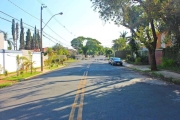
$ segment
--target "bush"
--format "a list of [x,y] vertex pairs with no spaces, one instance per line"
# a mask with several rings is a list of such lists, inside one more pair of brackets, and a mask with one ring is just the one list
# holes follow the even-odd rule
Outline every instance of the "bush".
[[8,71],[6,69],[4,72],[5,77],[6,76],[8,76]]
[[163,58],[161,66],[164,67],[173,67],[175,65],[175,61],[173,59],[167,58]]
[[145,65],[149,64],[148,56],[140,56],[141,60],[141,64],[147,64]]
[[127,62],[135,62],[135,60],[134,56],[128,55],[126,57]]
[[141,64],[141,59],[142,58],[139,57],[135,58],[135,64]]

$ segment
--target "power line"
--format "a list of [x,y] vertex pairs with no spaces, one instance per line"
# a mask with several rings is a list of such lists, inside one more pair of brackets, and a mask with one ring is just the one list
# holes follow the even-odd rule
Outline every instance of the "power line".
[[[2,13],[7,16],[12,18],[18,21],[21,21],[16,18],[2,11],[0,11]],[[34,27],[28,24],[23,22],[24,24],[30,27],[34,28]]]
[[[59,43],[66,45],[64,46],[68,46],[71,47],[68,45],[63,43],[59,40],[56,39],[43,31],[43,33],[47,35],[52,38],[58,42],[61,42]],[[5,18],[1,17],[0,18],[1,19],[2,19],[10,23],[11,23],[13,22]],[[33,31],[34,31],[36,30],[26,27],[23,28],[29,29]],[[47,37],[46,36],[46,38],[47,38]],[[54,41],[53,40],[53,42],[54,42]]]
[[61,42],[61,41],[51,36],[43,31],[43,33],[47,35],[53,39],[59,42],[63,45],[71,47],[71,46]]
[[28,14],[32,17],[38,20],[41,20],[31,14],[20,7],[14,3],[12,1],[8,0],[9,2],[24,12]]
[[[57,17],[52,18],[55,19],[57,23],[63,27],[66,31],[75,37],[77,35],[75,35],[68,29],[55,18]],[[53,15],[53,14],[49,8],[47,7],[46,9],[51,16]],[[42,4],[42,1],[40,0],[36,0],[41,4]]]
[[1,17],[0,18],[6,21],[11,22],[11,21]]
[[[51,41],[55,43],[58,43],[56,42],[55,42],[51,39],[48,37],[44,35],[42,35]],[[62,43],[60,41],[56,40],[58,39],[52,38],[59,42]],[[65,45],[68,47],[70,45]],[[62,45],[63,44],[61,44],[61,45]],[[63,45],[63,47],[64,47],[64,46]]]
[[42,35],[51,41],[55,43],[58,43],[56,42],[55,42],[46,36],[44,35]]
[[[32,17],[38,20],[41,20],[31,14],[20,7],[14,3],[12,1],[8,0],[10,3],[17,7],[21,10],[23,11]],[[47,26],[51,31],[62,39],[68,42],[67,40],[66,40],[55,32],[55,31],[51,29],[53,28],[50,28],[47,24]],[[43,23],[45,24],[44,21]],[[34,27],[33,26],[33,28],[34,28]]]

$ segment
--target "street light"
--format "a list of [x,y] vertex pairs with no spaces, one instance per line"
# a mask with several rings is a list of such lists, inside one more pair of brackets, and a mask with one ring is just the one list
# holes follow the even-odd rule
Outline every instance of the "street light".
[[41,48],[40,46],[41,50],[40,48],[41,52],[41,71],[43,71],[43,53],[42,40],[42,36],[43,30],[45,27],[54,16],[58,15],[62,15],[64,13],[61,12],[52,16],[48,21],[42,29],[42,21],[43,23],[42,16],[42,12],[43,8],[47,8],[47,5],[46,7],[43,3],[41,6],[41,13],[40,17],[41,15],[40,23],[41,37]]
[[61,11],[60,13],[53,15],[45,25],[42,29],[44,29],[44,28],[54,16],[58,15],[62,15],[63,13]]

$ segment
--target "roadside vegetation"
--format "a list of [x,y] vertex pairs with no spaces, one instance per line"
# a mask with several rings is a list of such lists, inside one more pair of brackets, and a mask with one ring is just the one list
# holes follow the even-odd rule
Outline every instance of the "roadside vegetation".
[[[145,56],[141,55],[138,51],[140,48],[144,47],[148,49],[148,53],[150,58],[151,71],[156,71],[158,67],[156,63],[156,58],[155,53],[157,45],[158,35],[160,33],[165,33],[165,38],[162,42],[166,44],[173,43],[169,45],[172,47],[177,46],[170,51],[171,56],[174,55],[173,57],[176,66],[180,67],[180,32],[179,28],[180,20],[179,22],[180,16],[179,14],[180,10],[180,0],[162,0],[164,1],[158,0],[119,0],[112,1],[106,0],[91,0],[93,4],[94,10],[98,12],[102,20],[106,22],[113,22],[119,26],[123,26],[130,30],[131,35],[127,37],[121,36],[117,39],[113,41],[113,47],[114,51],[118,50],[122,50],[126,48],[126,44],[128,43],[127,49],[131,49],[131,53],[127,55],[127,61],[136,64],[143,64],[147,63],[147,55]],[[167,58],[173,58],[169,56],[168,56]]]
[[29,71],[29,73],[25,73],[17,76],[10,76],[3,79],[3,80],[7,80],[18,81],[24,80],[26,78],[36,75],[42,73],[40,72],[33,72],[32,75]]
[[0,84],[0,88],[2,88],[7,87],[12,85],[9,83],[2,83],[4,84]]

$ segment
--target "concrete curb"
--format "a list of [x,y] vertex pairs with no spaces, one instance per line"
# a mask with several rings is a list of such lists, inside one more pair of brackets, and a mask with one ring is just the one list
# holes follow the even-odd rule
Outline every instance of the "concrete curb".
[[[143,74],[148,75],[155,78],[159,78],[164,81],[174,84],[180,85],[180,83],[179,79],[178,79],[171,77],[167,77],[163,74],[159,73],[158,71],[150,71],[148,72],[140,69],[127,66],[124,65],[125,67],[135,71],[137,71]],[[155,74],[152,73],[154,72]]]

